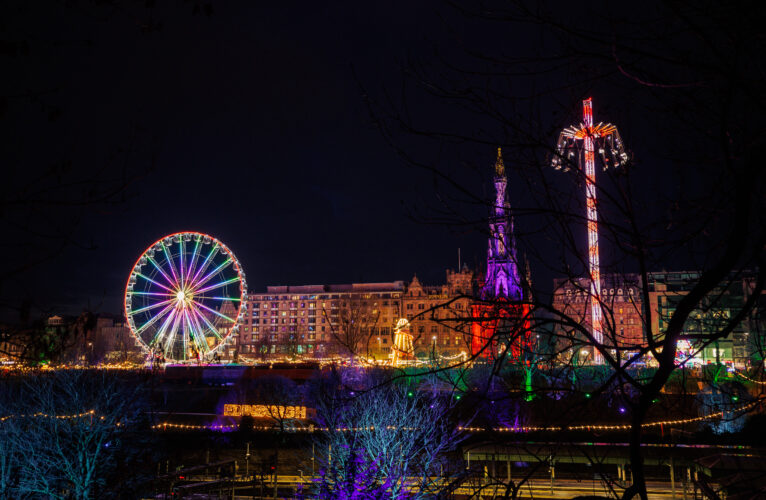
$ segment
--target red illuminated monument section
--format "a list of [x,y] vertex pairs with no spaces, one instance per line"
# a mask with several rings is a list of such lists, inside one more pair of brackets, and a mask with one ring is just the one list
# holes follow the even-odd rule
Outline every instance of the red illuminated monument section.
[[513,222],[506,193],[507,181],[501,150],[498,148],[494,180],[496,194],[489,226],[490,232],[486,274],[478,299],[472,306],[471,343],[472,356],[493,359],[508,346],[508,355],[513,359],[519,359],[529,344],[530,334],[529,305],[524,303],[525,299],[520,277],[515,241],[513,234]]

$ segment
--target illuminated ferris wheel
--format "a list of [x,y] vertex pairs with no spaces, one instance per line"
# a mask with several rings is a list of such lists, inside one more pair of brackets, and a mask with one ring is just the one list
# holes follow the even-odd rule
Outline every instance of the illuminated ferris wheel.
[[125,314],[130,329],[146,352],[173,362],[201,361],[210,358],[236,333],[244,307],[246,288],[245,275],[238,260],[222,242],[210,236],[195,232],[183,232],[167,236],[152,244],[138,259],[129,276],[125,293]]

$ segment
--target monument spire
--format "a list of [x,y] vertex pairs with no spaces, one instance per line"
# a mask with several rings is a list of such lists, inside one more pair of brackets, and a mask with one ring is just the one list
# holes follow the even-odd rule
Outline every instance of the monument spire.
[[494,206],[489,226],[490,234],[485,283],[480,295],[484,299],[498,298],[514,300],[522,300],[521,282],[516,255],[516,247],[513,232],[513,222],[510,212],[510,205],[507,200],[506,190],[507,182],[501,148],[498,148],[498,154],[495,164],[495,171],[494,182],[496,190]]
[[487,357],[493,359],[509,346],[502,347],[504,340],[510,342],[510,356],[514,359],[519,359],[523,352],[528,352],[530,325],[526,291],[522,286],[521,276],[514,235],[514,228],[511,208],[506,195],[507,181],[501,148],[498,148],[498,154],[494,167],[494,183],[496,190],[493,209],[490,213],[487,264],[484,282],[479,292],[479,300],[472,305],[471,342],[471,353],[475,356]]
[[500,176],[505,177],[505,169],[503,161],[501,147],[497,147],[497,157],[495,167],[496,176]]

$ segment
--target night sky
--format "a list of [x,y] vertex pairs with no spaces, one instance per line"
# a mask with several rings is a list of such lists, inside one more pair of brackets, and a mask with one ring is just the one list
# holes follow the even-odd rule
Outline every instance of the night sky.
[[[211,234],[227,244],[243,264],[251,291],[263,291],[267,285],[409,280],[415,273],[427,284],[442,284],[446,267],[456,268],[458,247],[469,266],[485,259],[486,235],[472,225],[456,227],[427,223],[429,206],[440,203],[432,174],[408,165],[385,140],[367,106],[368,98],[398,103],[407,68],[468,61],[466,46],[536,55],[546,42],[520,29],[475,23],[442,2],[332,2],[327,5],[297,2],[255,6],[253,2],[216,3],[209,12],[205,5],[183,2],[164,9],[129,3],[117,7],[73,2],[37,9],[20,2],[3,15],[5,76],[0,120],[5,198],[2,295],[5,319],[13,316],[20,301],[28,301],[35,311],[76,313],[86,306],[98,312],[120,313],[124,284],[134,260],[156,239],[176,231],[193,230]],[[416,105],[409,109],[426,127],[449,120],[486,139],[486,144],[455,151],[415,136],[397,136],[397,145],[417,154],[418,159],[453,170],[458,185],[489,198],[496,139],[503,134],[474,114],[411,94]],[[620,122],[623,136],[641,136],[642,115],[613,105],[631,98],[592,84],[572,85],[557,94],[557,78],[547,78],[551,84],[537,94],[550,97],[550,115],[543,120],[553,145],[559,128],[578,116],[579,100],[592,91],[598,99],[596,110]],[[511,203],[524,203],[524,184],[510,178]],[[542,269],[537,280],[548,284],[553,275]],[[485,215],[486,207],[473,206],[471,217]],[[106,202],[97,201],[102,192],[111,193]],[[521,220],[518,231],[532,230]],[[639,151],[652,141],[630,147]],[[515,162],[512,150],[505,164]]]
[[[136,257],[158,237],[180,230],[204,231],[224,241],[243,263],[250,289],[258,292],[270,284],[334,283],[410,279],[415,272],[427,282],[442,283],[444,268],[456,266],[458,246],[469,260],[484,248],[483,235],[459,238],[442,227],[422,225],[408,218],[411,207],[429,194],[426,174],[408,168],[387,145],[371,121],[362,96],[366,85],[377,91],[400,81],[402,61],[448,36],[434,16],[435,5],[333,3],[329,5],[296,3],[264,8],[245,2],[236,7],[221,3],[209,14],[188,3],[165,9],[97,8],[89,4],[52,7],[47,11],[16,8],[4,27],[19,44],[7,48],[13,76],[5,86],[3,156],[11,166],[9,191],[33,185],[52,168],[62,180],[97,178],[131,180],[113,203],[79,206],[21,207],[6,230],[13,240],[4,246],[5,264],[12,272],[39,253],[51,258],[2,282],[5,300],[28,298],[39,307],[76,312],[88,304],[97,311],[118,312],[125,280]],[[76,188],[63,193],[66,202],[76,202],[82,193]],[[488,148],[484,162],[490,172],[494,151]],[[62,234],[69,242],[58,252]]]

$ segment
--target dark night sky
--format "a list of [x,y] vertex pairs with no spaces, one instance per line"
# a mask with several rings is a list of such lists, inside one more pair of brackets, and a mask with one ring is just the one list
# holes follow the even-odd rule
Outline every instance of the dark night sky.
[[[3,154],[18,162],[14,176],[18,186],[65,158],[79,175],[106,167],[119,178],[123,169],[139,178],[128,187],[124,203],[67,211],[65,226],[76,217],[75,243],[47,262],[3,284],[39,304],[76,311],[88,302],[102,311],[119,311],[123,285],[134,259],[155,239],[178,230],[200,230],[227,242],[243,264],[251,291],[270,285],[409,279],[415,271],[426,281],[442,283],[444,268],[456,265],[458,246],[468,259],[481,255],[485,244],[481,235],[458,238],[441,227],[418,224],[407,217],[407,207],[429,196],[427,176],[404,166],[371,123],[358,82],[377,89],[398,85],[401,61],[449,37],[434,18],[434,5],[333,3],[327,5],[290,3],[267,7],[216,5],[212,16],[194,15],[190,4],[153,12],[162,29],[147,33],[138,26],[148,11],[125,12],[61,6],[45,13],[20,11],[13,32],[23,25],[29,50],[12,61],[17,69],[9,91],[19,93],[51,90],[38,103],[11,101],[2,126],[8,137]],[[61,115],[49,122],[44,105],[54,106]],[[32,239],[35,245],[54,247],[59,240]],[[490,170],[494,151],[488,149],[484,161]],[[19,246],[4,249],[19,259]],[[134,152],[127,158],[119,151],[128,148]]]
[[[63,179],[99,178],[134,179],[114,204],[38,208],[33,202],[4,215],[5,242],[2,248],[6,269],[16,270],[40,253],[54,256],[1,281],[1,295],[12,302],[28,298],[44,311],[76,312],[88,304],[97,311],[119,312],[125,280],[136,257],[157,238],[181,230],[197,230],[218,237],[233,250],[244,266],[250,290],[259,291],[271,284],[309,284],[410,279],[415,272],[425,283],[442,284],[446,267],[456,267],[458,246],[469,265],[484,260],[485,234],[419,223],[408,216],[414,208],[435,201],[431,175],[406,165],[387,144],[366,110],[364,95],[396,94],[402,81],[402,68],[408,61],[430,60],[437,50],[458,64],[466,57],[456,50],[457,40],[489,47],[499,43],[530,54],[540,41],[517,31],[489,31],[471,24],[440,2],[386,3],[332,2],[328,4],[280,3],[262,7],[250,2],[216,4],[212,16],[194,12],[194,4],[183,3],[163,9],[145,9],[140,3],[119,9],[78,3],[33,10],[21,2],[4,21],[9,41],[2,55],[12,70],[3,85],[2,156],[8,166],[4,196],[26,196],[22,186],[46,186],[37,180],[54,166],[72,165],[60,174]],[[488,193],[495,150],[489,145],[468,160],[484,170],[465,169],[457,180],[469,190]],[[420,158],[448,167],[464,161],[410,138]],[[417,111],[427,124],[456,119],[449,107],[423,103]],[[641,117],[614,116],[629,135]],[[62,239],[38,234],[62,231],[70,237],[63,251],[54,250]],[[464,123],[472,133],[482,133],[483,122],[474,116]],[[560,95],[576,111],[582,94]],[[511,202],[524,195],[511,178]],[[76,187],[62,198],[73,201],[81,194]],[[567,117],[551,116],[551,125],[560,126]]]

